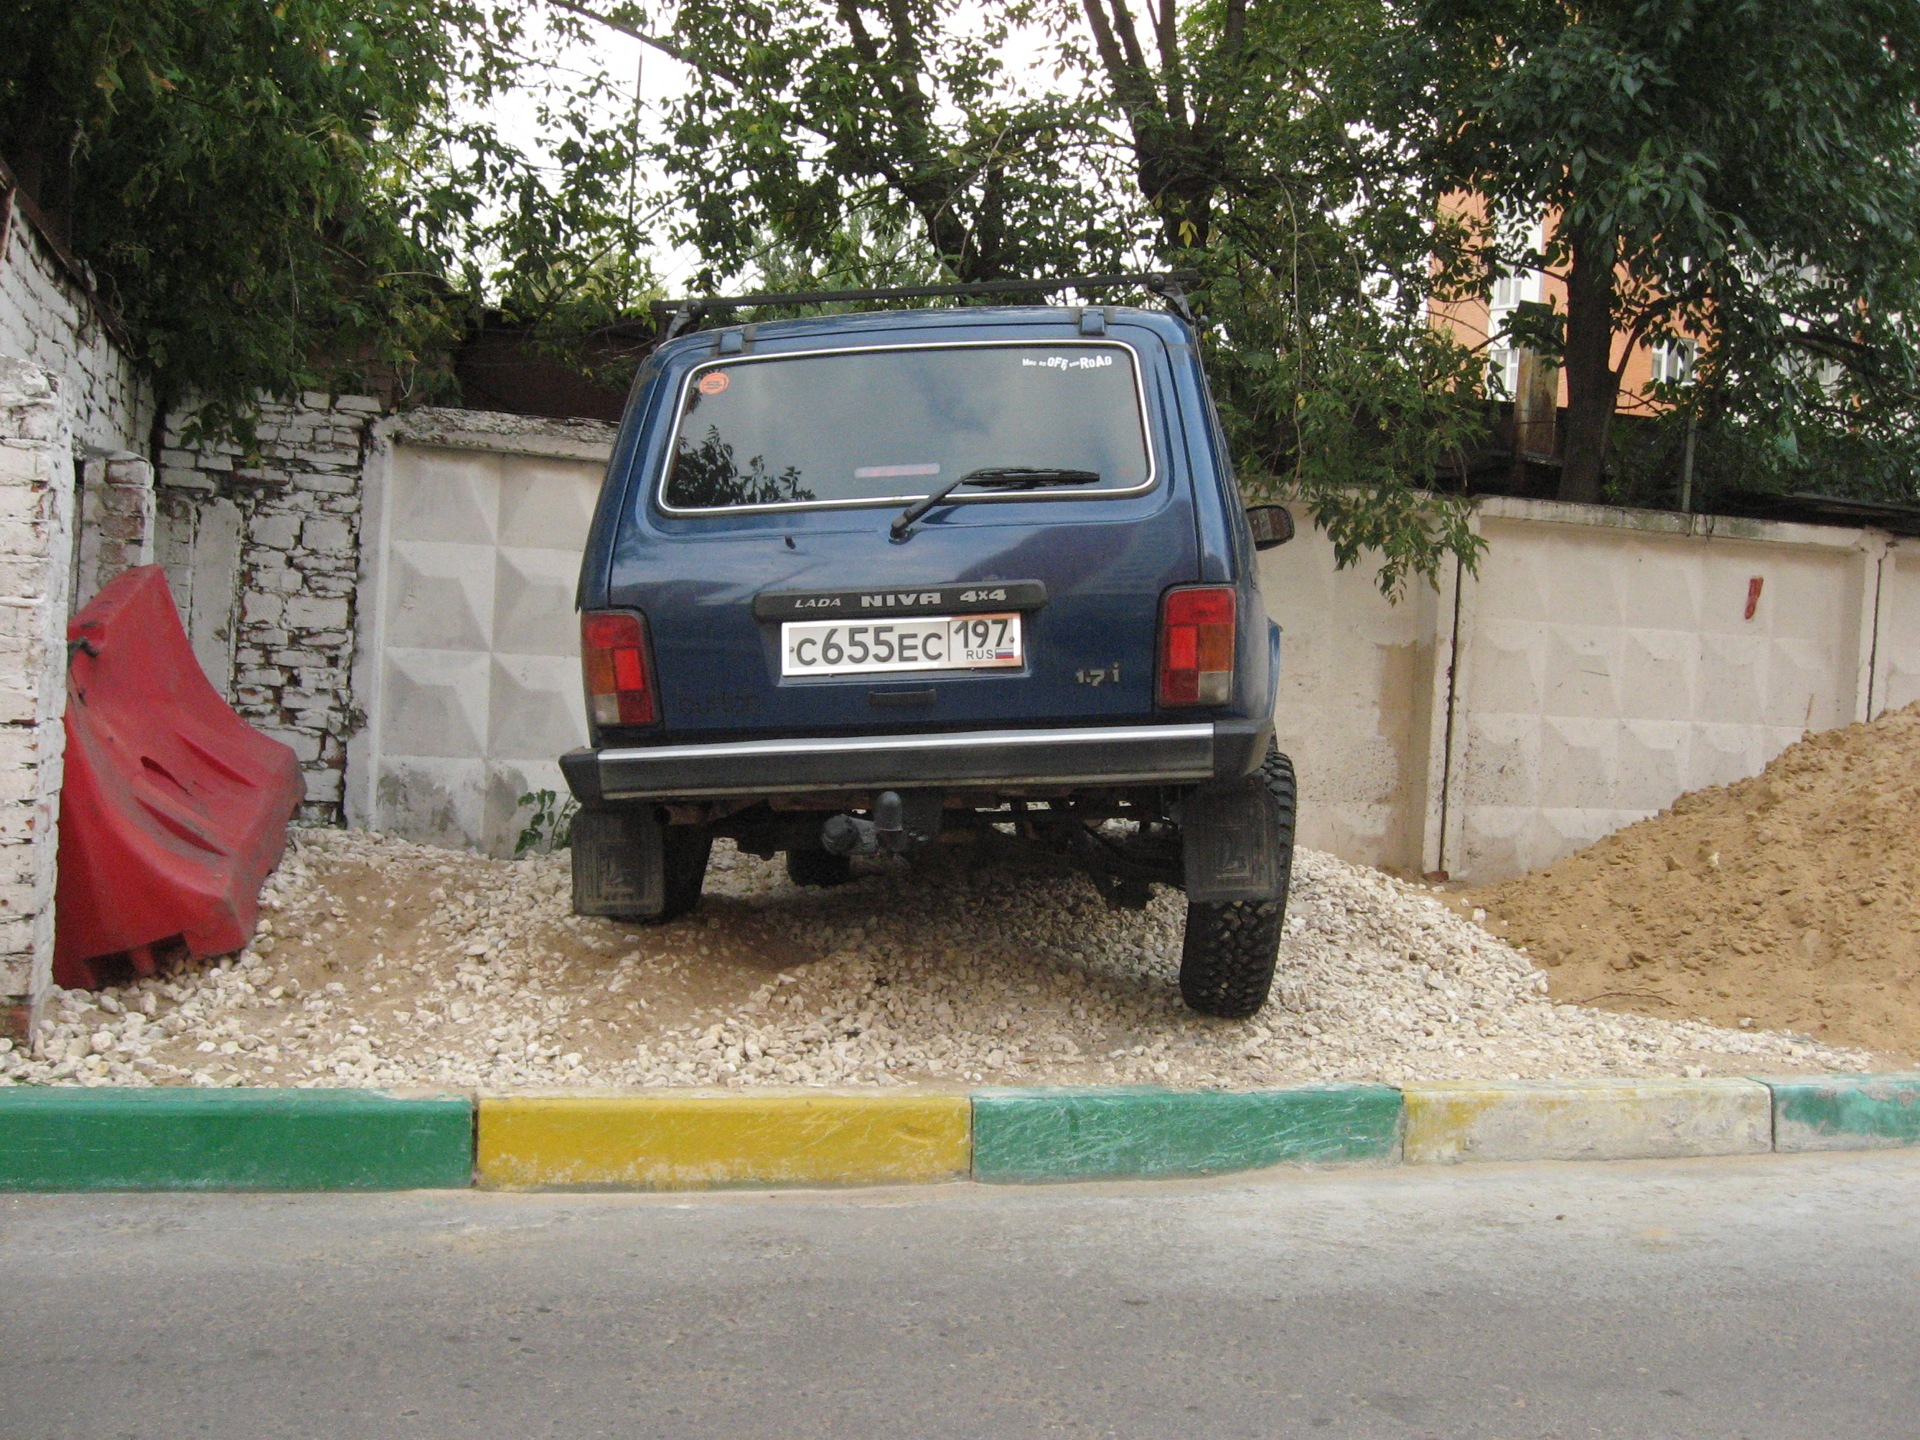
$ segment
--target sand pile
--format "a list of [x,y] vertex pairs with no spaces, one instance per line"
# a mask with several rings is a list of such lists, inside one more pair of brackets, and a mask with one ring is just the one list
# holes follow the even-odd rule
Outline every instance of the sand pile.
[[1920,1055],[1920,703],[1873,721],[1809,737],[1787,749],[1758,777],[1685,795],[1665,811],[1532,875],[1472,892],[1471,901],[1490,912],[1488,924],[1546,968],[1555,999],[1619,1010],[1805,1033],[1828,1042],[1866,1046],[1898,1059]]

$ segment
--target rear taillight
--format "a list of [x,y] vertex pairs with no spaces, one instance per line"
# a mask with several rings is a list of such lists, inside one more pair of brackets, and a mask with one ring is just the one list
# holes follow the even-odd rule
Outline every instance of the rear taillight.
[[1232,697],[1235,644],[1236,595],[1232,587],[1210,586],[1175,589],[1164,595],[1161,625],[1159,699],[1163,706],[1217,705],[1228,703]]
[[653,724],[656,714],[653,686],[648,664],[645,628],[642,617],[630,611],[601,611],[582,615],[582,654],[588,702],[593,721],[598,726]]

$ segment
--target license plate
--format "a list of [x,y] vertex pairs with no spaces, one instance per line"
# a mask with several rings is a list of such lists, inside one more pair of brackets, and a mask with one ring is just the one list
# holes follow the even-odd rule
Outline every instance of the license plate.
[[1014,613],[919,617],[861,623],[841,621],[789,622],[781,626],[783,676],[820,676],[963,669],[1016,668],[1023,664],[1022,616]]

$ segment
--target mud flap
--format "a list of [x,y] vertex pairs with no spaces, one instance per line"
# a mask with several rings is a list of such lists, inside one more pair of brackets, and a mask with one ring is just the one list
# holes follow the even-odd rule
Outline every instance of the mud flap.
[[1279,885],[1283,848],[1281,807],[1258,773],[1231,786],[1197,790],[1181,801],[1179,814],[1186,896],[1192,902],[1221,902],[1272,898]]
[[650,807],[616,810],[580,810],[573,818],[571,836],[573,910],[575,914],[637,919],[659,918],[665,908],[666,893],[662,829]]

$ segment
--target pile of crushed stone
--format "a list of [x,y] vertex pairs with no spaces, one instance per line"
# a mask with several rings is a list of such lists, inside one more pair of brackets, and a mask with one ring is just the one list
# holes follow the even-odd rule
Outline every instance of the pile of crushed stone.
[[1909,1058],[1920,1054],[1920,712],[1920,703],[1868,722],[1805,737],[1753,778],[1684,795],[1667,810],[1529,876],[1473,891],[1471,897],[1547,970],[1555,997],[1643,1014],[1705,1016],[1719,1022],[1792,1030]]
[[571,915],[565,855],[498,861],[353,831],[302,832],[264,892],[261,931],[247,952],[209,968],[101,992],[59,994],[38,1055],[0,1053],[0,1078],[18,1083],[542,1087],[1140,1083],[1239,1088],[1308,1080],[1655,1075],[1859,1067],[1867,1058],[1785,1036],[1606,1014],[1549,1003],[1534,965],[1420,889],[1319,853],[1301,852],[1274,1001],[1252,1022],[1205,1020],[1182,1007],[1176,986],[1183,909],[1179,896],[1161,893],[1144,912],[1109,911],[1082,877],[1018,856],[956,851],[875,870],[830,892],[793,887],[781,867],[717,846],[701,909],[669,925],[649,927]]

